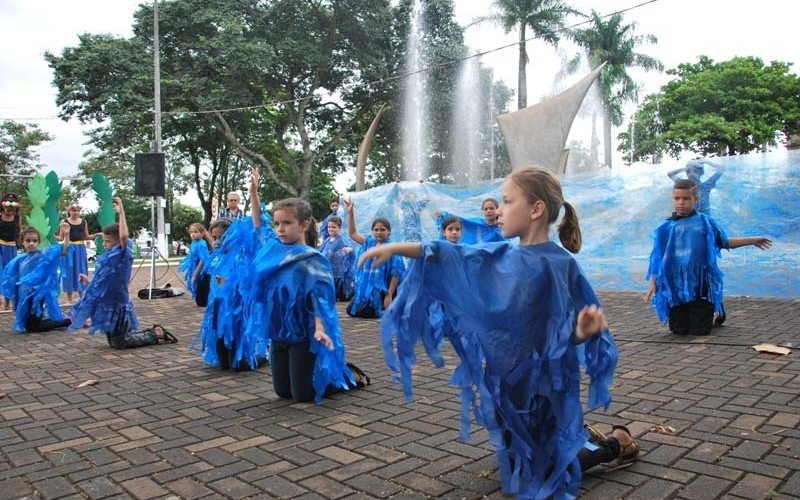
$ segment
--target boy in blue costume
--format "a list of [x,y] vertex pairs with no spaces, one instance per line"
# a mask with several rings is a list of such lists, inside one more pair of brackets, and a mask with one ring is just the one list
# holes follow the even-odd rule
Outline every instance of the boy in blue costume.
[[342,220],[338,215],[328,218],[327,229],[329,235],[320,245],[319,250],[329,261],[331,265],[336,291],[337,300],[342,301],[347,301],[352,298],[354,286],[353,270],[355,262],[355,253],[353,247],[351,247],[341,234]]
[[[333,217],[339,217],[339,199],[332,199],[329,203],[329,209],[332,211],[320,222],[319,231],[319,236],[322,240],[324,242],[330,235],[328,228],[328,224]],[[340,223],[340,229],[341,227],[341,221]]]
[[41,239],[38,231],[33,228],[24,229],[20,236],[24,252],[9,263],[2,272],[3,295],[10,298],[14,304],[15,314],[14,330],[19,333],[30,332],[41,332],[69,326],[71,323],[70,319],[64,317],[58,302],[58,291],[61,261],[62,256],[67,253],[69,245],[69,226],[62,222],[59,235],[64,239],[64,243],[53,245],[43,251],[38,249]]
[[[610,404],[609,388],[617,360],[617,350],[595,294],[570,253],[550,240],[548,230],[564,207],[565,214],[557,232],[564,247],[575,254],[581,247],[581,235],[574,207],[563,200],[560,184],[547,170],[532,167],[515,170],[504,182],[498,224],[505,238],[519,237],[519,245],[503,242],[471,246],[455,245],[440,240],[421,244],[392,244],[373,248],[360,257],[359,266],[374,257],[374,266],[397,254],[415,258],[395,302],[382,320],[382,336],[388,365],[400,375],[407,398],[411,396],[411,368],[414,362],[414,346],[419,339],[436,365],[443,364],[438,345],[442,336],[448,337],[461,361],[451,378],[462,390],[462,439],[468,438],[470,407],[478,423],[486,427],[498,457],[503,492],[524,499],[572,499],[578,495],[582,469],[613,458],[631,459],[639,450],[625,426],[615,426],[608,453],[584,452],[589,437],[584,428],[580,396],[580,364],[584,364],[590,379],[588,407]],[[443,307],[432,312],[429,305],[440,300]],[[392,336],[397,341],[397,355],[392,351]]]
[[91,319],[89,333],[101,332],[106,334],[108,343],[112,348],[119,349],[142,347],[157,344],[161,341],[174,343],[178,340],[158,324],[149,329],[138,331],[139,322],[129,297],[129,285],[133,261],[133,242],[128,239],[129,234],[122,200],[116,196],[113,200],[114,209],[119,215],[119,222],[103,227],[102,232],[104,252],[97,260],[94,276],[90,283],[88,276],[82,274],[80,278],[87,287],[83,296],[72,308],[69,315],[72,319],[71,332],[81,327]]
[[[374,266],[358,269],[355,274],[355,296],[346,309],[349,316],[363,318],[380,318],[384,310],[388,308],[394,298],[397,287],[405,271],[405,264],[400,256],[396,256],[378,266]],[[387,218],[379,217],[373,220],[371,228],[372,235],[366,237],[357,232],[354,211],[354,201],[345,201],[345,207],[348,214],[348,230],[350,239],[357,244],[361,245],[356,254],[356,259],[368,249],[388,243],[391,235],[391,226]]]
[[722,228],[710,217],[698,211],[696,206],[700,200],[696,183],[687,179],[680,179],[675,182],[672,192],[673,214],[655,232],[648,273],[649,287],[645,300],[652,301],[660,321],[668,323],[671,332],[678,335],[709,335],[712,329],[714,313],[722,313],[723,286],[722,273],[717,263],[721,248],[730,249],[751,245],[764,250],[772,246],[771,239],[763,237],[728,238]]

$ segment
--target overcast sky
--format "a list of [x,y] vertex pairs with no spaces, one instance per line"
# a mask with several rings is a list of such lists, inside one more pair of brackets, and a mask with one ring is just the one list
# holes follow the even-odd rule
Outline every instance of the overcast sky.
[[[83,133],[85,129],[75,122],[66,123],[56,118],[57,110],[54,104],[55,89],[51,86],[52,74],[42,56],[48,50],[60,54],[63,48],[78,45],[78,33],[108,33],[129,37],[134,13],[141,0],[0,0],[0,114],[0,118],[35,123],[54,136],[54,140],[45,144],[39,151],[42,162],[61,176],[74,174],[85,150]],[[767,62],[777,60],[794,63],[794,73],[800,72],[800,51],[796,48],[800,2],[792,0],[763,0],[737,8],[735,3],[718,0],[656,0],[624,13],[626,22],[637,22],[637,33],[648,33],[659,37],[658,45],[641,47],[641,51],[659,59],[670,69],[682,62],[694,62],[701,53],[721,62],[736,56],[759,56]],[[559,56],[552,47],[533,41],[529,45],[531,63],[528,70],[529,89],[528,103],[533,104],[548,92],[559,66]],[[467,45],[484,52],[516,41],[516,32],[505,36],[499,28],[486,24],[472,27],[467,32]],[[517,47],[510,47],[482,57],[485,64],[495,68],[495,75],[512,88],[516,88]],[[601,15],[644,3],[636,0],[572,0],[570,4],[587,13],[602,3]],[[457,18],[463,25],[489,10],[491,0],[456,0]],[[644,94],[654,92],[669,79],[665,76],[631,72],[644,86]]]

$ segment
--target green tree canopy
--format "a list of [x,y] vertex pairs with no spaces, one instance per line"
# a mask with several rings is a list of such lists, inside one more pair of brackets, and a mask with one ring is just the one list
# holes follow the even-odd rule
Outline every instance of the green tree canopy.
[[[661,88],[658,94],[648,96],[636,115],[634,129],[634,159],[641,159],[649,155],[668,154],[677,158],[683,150],[687,150],[703,155],[730,155],[748,153],[777,142],[780,133],[787,137],[800,131],[800,77],[790,72],[791,64],[777,61],[765,65],[761,59],[754,57],[738,57],[718,63],[702,55],[697,63],[684,63],[666,73],[676,77]],[[631,146],[631,126],[626,133],[619,136],[621,143],[619,149],[629,155]]]
[[51,136],[42,130],[35,124],[25,124],[10,120],[0,121],[0,173],[4,175],[2,179],[2,192],[14,192],[22,196],[29,180],[23,176],[31,176],[42,166],[39,162],[39,156],[36,149],[45,142],[52,140]]

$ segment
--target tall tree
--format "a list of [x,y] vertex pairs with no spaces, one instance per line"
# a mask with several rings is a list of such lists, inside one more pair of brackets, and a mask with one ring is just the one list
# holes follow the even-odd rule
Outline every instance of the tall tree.
[[23,193],[28,181],[27,177],[35,173],[41,166],[36,149],[45,142],[52,140],[51,136],[42,130],[35,124],[25,124],[10,120],[0,121],[0,174],[3,174],[2,187],[3,192],[14,192],[20,195]]
[[[746,153],[761,149],[766,145],[777,143],[779,135],[788,138],[800,131],[800,77],[790,72],[792,64],[778,61],[765,65],[761,59],[754,57],[738,57],[717,64],[706,56],[700,56],[698,63],[684,63],[666,72],[676,77],[661,88],[659,93],[648,96],[636,116],[635,140],[636,144],[635,159],[665,153],[677,158],[685,149],[703,155],[730,155]],[[620,149],[630,154],[630,126],[627,132],[618,136],[621,142]]]
[[494,6],[498,11],[485,18],[499,23],[507,34],[517,28],[519,32],[518,87],[518,110],[527,106],[527,81],[526,68],[529,61],[527,50],[528,31],[537,38],[556,47],[561,38],[560,32],[565,28],[567,15],[580,15],[579,11],[560,0],[495,0]]
[[590,17],[590,28],[578,29],[573,32],[574,41],[586,50],[591,67],[596,67],[606,61],[607,65],[602,71],[598,81],[604,111],[603,118],[603,130],[605,161],[605,166],[612,167],[612,144],[611,127],[623,125],[623,104],[636,98],[637,86],[628,73],[629,67],[638,67],[648,70],[663,71],[663,64],[658,60],[650,56],[636,52],[638,47],[646,43],[658,43],[654,35],[634,35],[636,23],[624,24],[622,14],[618,13],[605,17],[592,10]]

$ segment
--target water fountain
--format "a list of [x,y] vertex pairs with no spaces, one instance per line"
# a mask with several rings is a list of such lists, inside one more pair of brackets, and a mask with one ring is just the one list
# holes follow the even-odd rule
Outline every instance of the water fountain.
[[421,0],[415,0],[411,17],[409,36],[407,44],[404,71],[405,77],[402,84],[403,93],[402,132],[403,178],[417,180],[426,178],[429,169],[427,158],[429,146],[428,142],[429,132],[428,128],[429,96],[427,80],[428,72],[424,70],[427,66],[424,41],[423,10]]
[[452,175],[457,183],[466,184],[476,182],[482,179],[482,159],[485,151],[483,127],[484,123],[483,119],[486,97],[480,85],[478,58],[472,57],[462,61],[459,70],[451,118],[451,141]]

